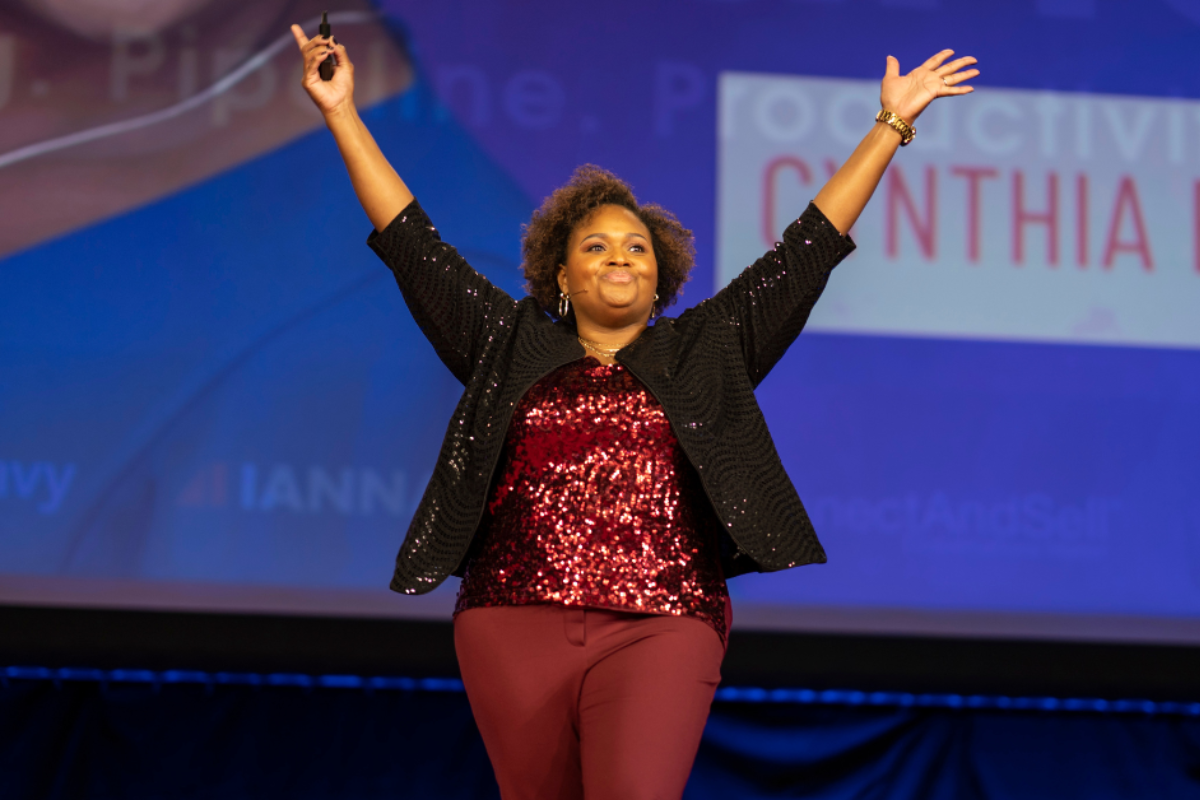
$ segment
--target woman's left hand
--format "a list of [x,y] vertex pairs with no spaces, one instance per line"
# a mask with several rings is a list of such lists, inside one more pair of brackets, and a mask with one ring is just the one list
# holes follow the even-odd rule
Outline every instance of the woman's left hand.
[[911,125],[927,106],[937,97],[971,93],[975,88],[962,84],[980,74],[978,69],[963,69],[977,63],[977,59],[968,56],[944,63],[955,51],[943,50],[906,75],[901,75],[898,60],[888,55],[886,72],[881,85],[881,103],[883,108],[896,114]]

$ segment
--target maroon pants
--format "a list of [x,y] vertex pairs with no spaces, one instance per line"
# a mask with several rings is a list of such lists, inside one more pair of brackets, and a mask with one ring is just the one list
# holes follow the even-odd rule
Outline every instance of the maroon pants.
[[695,618],[638,614],[550,605],[528,605],[470,609],[456,615],[454,628],[456,649],[464,684],[504,800],[679,798],[683,793],[719,678],[724,648],[715,630]]

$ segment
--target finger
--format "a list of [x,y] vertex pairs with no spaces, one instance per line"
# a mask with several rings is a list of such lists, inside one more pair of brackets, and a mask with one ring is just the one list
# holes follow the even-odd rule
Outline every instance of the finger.
[[322,49],[323,50],[313,50],[306,54],[304,62],[304,73],[306,79],[316,80],[319,73],[320,65],[330,53]]
[[302,28],[297,24],[293,24],[291,27],[291,31],[296,41],[299,48],[303,50],[310,40],[305,35]]
[[344,45],[338,44],[332,48],[331,52],[335,58],[335,62],[338,66],[349,65],[349,59]]
[[307,53],[308,52],[323,50],[327,50],[332,48],[330,37],[324,37],[318,36],[310,40],[302,50]]
[[315,46],[309,48],[305,53],[305,62],[306,68],[316,69],[316,65],[318,65],[334,52],[334,48],[330,45],[321,43],[316,40],[312,40]]
[[923,63],[921,67],[931,70],[935,70],[948,58],[955,52],[949,49],[946,49],[936,54]]
[[942,77],[943,85],[950,86],[954,86],[959,85],[979,75],[979,71],[974,69]]
[[328,48],[324,46],[310,46],[305,48],[303,53],[306,66],[316,61],[323,60],[328,53]]
[[955,60],[942,66],[934,71],[938,74],[943,76],[958,72],[964,67],[977,63],[977,59],[968,56],[961,58]]
[[886,63],[885,77],[898,77],[900,74],[898,61],[895,57],[888,55]]

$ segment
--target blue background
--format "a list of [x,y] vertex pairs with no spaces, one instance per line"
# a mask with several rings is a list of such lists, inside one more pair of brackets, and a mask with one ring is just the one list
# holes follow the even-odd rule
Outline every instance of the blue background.
[[[0,574],[380,592],[459,389],[421,337],[383,267],[362,243],[368,231],[328,133],[322,130],[155,203],[0,260],[0,465]],[[758,391],[777,443],[830,555],[829,565],[732,581],[735,604],[773,606],[1151,617],[1200,623],[1200,354],[1188,351],[947,341],[805,334]],[[674,210],[696,233],[699,259],[680,305],[696,303],[713,291],[717,75],[728,70],[878,79],[889,53],[907,70],[946,45],[978,57],[987,86],[1200,98],[1200,2],[1053,0],[959,4],[933,0],[694,0],[690,2],[579,4],[482,2],[382,3],[415,58],[420,77],[407,93],[374,107],[363,116],[447,239],[504,289],[519,293],[519,227],[539,201],[583,162],[599,163],[630,180],[639,196]],[[350,512],[311,491],[312,469],[354,485]],[[368,504],[358,495],[367,472],[385,479],[398,510]],[[70,484],[56,505],[50,483]]]

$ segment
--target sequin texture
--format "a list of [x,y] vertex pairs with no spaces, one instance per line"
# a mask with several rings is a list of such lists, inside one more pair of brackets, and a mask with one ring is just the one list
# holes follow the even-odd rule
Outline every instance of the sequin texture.
[[648,613],[696,616],[709,624],[725,639],[727,592],[717,550],[718,524],[657,400],[621,364],[604,365],[589,356],[556,370],[538,383],[518,403],[506,440],[506,456],[487,506],[479,548],[469,560],[455,610],[487,606],[550,603]]
[[[794,485],[785,471],[753,392],[799,334],[837,264],[855,248],[811,203],[801,217],[784,230],[782,243],[756,260],[719,292],[676,317],[662,316],[622,353],[622,362],[663,406],[691,466],[703,477],[705,497],[722,525],[721,566],[726,579],[753,571],[772,572],[800,564],[821,563],[827,559]],[[415,321],[441,360],[465,388],[449,422],[432,475],[397,554],[390,588],[409,595],[431,592],[451,574],[462,576],[477,538],[514,409],[530,386],[552,371],[585,355],[572,327],[552,322],[535,298],[514,299],[477,272],[453,247],[442,241],[416,199],[383,232],[373,231],[367,242],[391,270]]]

